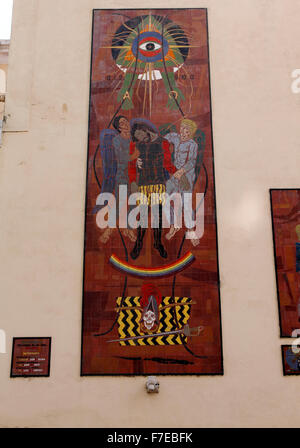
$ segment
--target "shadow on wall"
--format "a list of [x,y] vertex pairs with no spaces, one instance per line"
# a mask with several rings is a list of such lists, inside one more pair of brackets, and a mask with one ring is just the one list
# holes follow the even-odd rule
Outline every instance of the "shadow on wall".
[[6,92],[6,74],[4,70],[2,69],[0,69],[0,94],[2,94]]
[[5,354],[6,352],[6,334],[4,330],[0,329],[0,354]]

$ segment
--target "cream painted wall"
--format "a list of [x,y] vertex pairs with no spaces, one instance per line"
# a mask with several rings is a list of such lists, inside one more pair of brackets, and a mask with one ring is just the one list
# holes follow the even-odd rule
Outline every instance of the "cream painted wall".
[[[144,388],[145,378],[101,377],[80,377],[82,267],[91,31],[93,8],[149,7],[149,1],[139,1],[59,0],[15,0],[7,106],[10,114],[0,154],[0,211],[1,221],[0,256],[2,261],[0,274],[1,296],[0,326],[7,334],[7,354],[0,354],[0,426],[16,426],[183,427],[300,426],[300,377],[283,377],[280,345],[290,340],[280,340],[273,255],[269,193],[269,187],[299,187],[300,141],[299,111],[300,95],[291,93],[292,71],[300,66],[300,0],[209,0],[184,3],[185,7],[208,7],[217,205],[225,377],[160,377],[161,390],[158,395],[146,395]],[[53,336],[53,347],[50,379],[9,379],[12,336]],[[151,7],[181,7],[177,1],[151,0]]]

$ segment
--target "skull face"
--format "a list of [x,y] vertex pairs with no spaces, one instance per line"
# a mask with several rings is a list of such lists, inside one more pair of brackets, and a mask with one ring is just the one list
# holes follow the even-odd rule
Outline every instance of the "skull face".
[[155,323],[155,313],[149,310],[150,311],[145,312],[144,317],[143,315],[143,320],[144,324],[147,329],[147,330],[151,330],[153,327]]

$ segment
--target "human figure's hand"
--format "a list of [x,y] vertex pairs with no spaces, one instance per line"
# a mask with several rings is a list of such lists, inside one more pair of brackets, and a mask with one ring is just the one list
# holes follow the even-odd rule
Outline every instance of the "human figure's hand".
[[184,174],[184,170],[183,168],[175,172],[173,176],[175,176],[173,177],[179,180],[182,176]]
[[140,155],[140,154],[139,150],[135,147],[135,149],[133,153],[130,157],[131,162],[132,161],[137,159]]
[[138,158],[137,161],[137,165],[139,169],[142,169],[143,164],[142,159]]

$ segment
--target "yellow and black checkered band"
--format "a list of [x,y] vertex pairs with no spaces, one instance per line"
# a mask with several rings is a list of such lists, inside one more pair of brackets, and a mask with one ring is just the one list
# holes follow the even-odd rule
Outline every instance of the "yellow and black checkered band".
[[141,204],[146,204],[151,205],[160,204],[164,205],[165,203],[165,198],[166,188],[164,184],[154,184],[156,185],[151,185],[139,186],[139,192],[144,196],[141,196],[141,198],[139,202]]
[[[190,317],[191,307],[190,303],[192,299],[187,297],[175,297],[173,301],[170,297],[163,297],[162,301],[159,307],[159,325],[157,333],[164,333],[181,329],[187,324]],[[118,319],[118,327],[119,337],[122,339],[130,337],[142,336],[146,333],[141,332],[140,322],[142,315],[142,311],[137,307],[140,307],[140,301],[141,297],[135,297],[131,296],[124,299],[122,304],[122,297],[117,297],[117,306],[121,307]],[[176,335],[156,336],[134,340],[120,341],[120,345],[127,346],[144,346],[149,345],[153,346],[162,345],[182,345],[182,341],[187,342],[187,338],[179,334],[174,334]],[[176,303],[185,305],[182,306],[175,307],[167,306]],[[176,313],[178,327],[177,327],[174,313]]]

